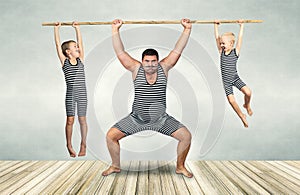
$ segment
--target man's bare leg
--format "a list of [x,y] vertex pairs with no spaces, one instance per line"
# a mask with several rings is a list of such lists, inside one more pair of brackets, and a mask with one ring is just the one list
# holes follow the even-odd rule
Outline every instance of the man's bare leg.
[[252,116],[253,112],[250,106],[250,102],[252,93],[250,89],[246,86],[245,86],[241,88],[241,90],[244,95],[244,103],[243,107],[246,109],[249,116]]
[[112,165],[106,170],[103,172],[102,173],[103,176],[106,176],[113,173],[117,173],[121,172],[120,165],[120,149],[119,140],[126,136],[126,135],[119,130],[115,128],[111,128],[107,133],[106,137],[107,145],[112,161]]
[[74,116],[68,116],[66,122],[65,130],[66,136],[67,148],[70,155],[70,157],[76,157],[76,153],[72,147],[72,135],[74,120]]
[[190,148],[191,140],[191,133],[184,127],[182,127],[171,134],[171,136],[178,140],[177,153],[177,160],[176,173],[178,174],[182,174],[187,177],[189,178],[193,177],[193,174],[186,169],[185,165],[185,161]]
[[243,113],[242,112],[239,107],[235,100],[234,95],[230,94],[232,95],[228,95],[227,98],[230,104],[234,110],[240,118],[242,121],[244,125],[244,127],[248,127],[248,123],[246,119],[246,115]]
[[87,126],[86,117],[84,116],[79,116],[80,129],[81,133],[81,139],[80,150],[78,156],[85,156],[86,154],[86,146],[87,130],[88,130]]

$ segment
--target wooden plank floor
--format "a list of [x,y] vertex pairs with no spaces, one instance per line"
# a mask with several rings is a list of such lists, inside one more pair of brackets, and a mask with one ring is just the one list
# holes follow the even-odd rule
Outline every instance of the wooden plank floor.
[[194,178],[188,178],[175,174],[175,162],[153,161],[131,161],[122,163],[122,172],[105,177],[101,175],[102,171],[106,169],[108,165],[100,161],[0,161],[0,194],[89,194],[165,194],[198,194],[300,194],[300,161],[188,161],[187,166],[194,174]]

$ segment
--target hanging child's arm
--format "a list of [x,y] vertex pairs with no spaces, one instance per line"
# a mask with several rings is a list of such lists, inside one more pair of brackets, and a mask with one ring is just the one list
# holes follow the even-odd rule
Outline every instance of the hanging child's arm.
[[74,27],[76,34],[77,44],[80,56],[79,57],[82,62],[84,59],[84,52],[82,38],[80,28],[77,22],[75,20],[72,24],[73,28]]
[[217,47],[220,55],[222,51],[222,50],[220,42],[220,38],[219,34],[218,27],[220,23],[218,20],[215,20],[214,27],[214,31]]
[[62,67],[66,58],[63,53],[62,51],[60,39],[59,33],[59,29],[61,25],[61,23],[59,22],[57,22],[54,27],[54,36],[56,48],[57,54],[60,60]]
[[239,20],[238,22],[240,26],[240,29],[237,42],[236,47],[236,54],[239,56],[242,43],[243,33],[244,29],[244,25],[243,20]]

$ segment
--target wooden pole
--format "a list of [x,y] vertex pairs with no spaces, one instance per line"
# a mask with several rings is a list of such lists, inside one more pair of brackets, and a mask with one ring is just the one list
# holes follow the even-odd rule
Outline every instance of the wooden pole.
[[[123,24],[180,24],[181,22],[181,20],[167,20],[159,21],[152,20],[148,21],[123,21]],[[80,25],[110,25],[112,24],[111,20],[110,22],[76,22]],[[191,20],[191,23],[196,24],[214,24],[214,20]],[[264,21],[260,20],[243,20],[245,24],[246,23],[261,23]],[[238,23],[238,20],[219,20],[220,23]],[[41,24],[43,25],[41,26],[55,26],[55,22],[45,22]],[[61,25],[64,26],[71,26],[72,24],[72,22],[61,22]]]

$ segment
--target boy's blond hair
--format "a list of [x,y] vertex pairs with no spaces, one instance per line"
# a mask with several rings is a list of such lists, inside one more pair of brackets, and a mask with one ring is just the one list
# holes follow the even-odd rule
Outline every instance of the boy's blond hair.
[[230,38],[231,42],[232,40],[234,45],[235,41],[235,34],[231,32],[225,32],[227,33],[223,33],[221,37],[225,36],[229,38]]

